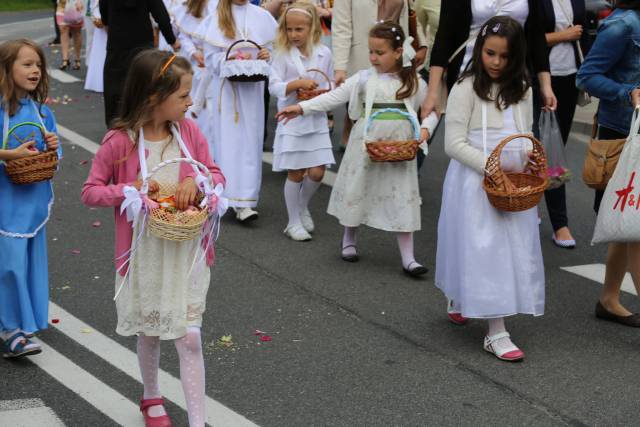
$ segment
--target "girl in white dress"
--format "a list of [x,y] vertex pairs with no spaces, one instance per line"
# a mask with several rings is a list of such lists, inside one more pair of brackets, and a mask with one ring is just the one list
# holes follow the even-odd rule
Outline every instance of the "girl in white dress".
[[[200,332],[210,279],[210,266],[213,261],[212,245],[207,246],[205,255],[200,239],[179,242],[161,239],[145,231],[140,235],[141,221],[134,221],[133,231],[128,219],[134,218],[124,202],[141,190],[145,162],[148,172],[161,162],[180,157],[190,157],[205,165],[211,173],[215,184],[224,184],[224,177],[211,159],[206,141],[194,122],[183,118],[191,102],[190,96],[192,73],[188,60],[165,51],[147,50],[137,55],[131,65],[123,91],[123,109],[105,138],[93,161],[91,171],[82,191],[82,201],[89,206],[111,206],[115,208],[116,238],[116,288],[121,290],[116,299],[118,323],[116,333],[126,336],[138,335],[137,350],[144,391],[140,407],[147,426],[165,426],[172,425],[164,408],[158,381],[160,340],[173,340],[180,358],[180,375],[186,399],[190,426],[205,426],[205,374]],[[157,192],[160,187],[175,186],[175,209],[184,210],[196,204],[197,176],[190,165],[173,163],[160,169],[149,183],[149,194]]]
[[[513,361],[524,359],[524,353],[513,344],[505,328],[504,317],[518,314],[542,315],[544,311],[545,280],[536,209],[513,213],[498,211],[490,204],[482,185],[487,156],[505,137],[518,133],[530,133],[532,121],[532,97],[525,56],[525,37],[521,26],[510,17],[494,17],[482,27],[474,48],[469,69],[453,87],[447,107],[445,139],[445,151],[452,158],[445,178],[438,229],[436,272],[436,284],[451,301],[453,310],[464,318],[488,319],[488,332],[484,340],[484,348],[502,360]],[[520,172],[529,167],[527,153],[531,146],[529,140],[516,140],[506,145],[501,158],[502,168],[507,171]]]
[[91,39],[91,49],[87,51],[87,74],[84,89],[102,93],[104,88],[103,81],[103,72],[106,55],[107,37],[107,30],[102,22],[100,13],[98,0],[91,0],[90,6],[92,25],[94,26],[93,35]]
[[264,118],[264,82],[233,82],[221,76],[222,67],[225,62],[228,48],[237,40],[250,40],[261,46],[259,50],[251,45],[243,44],[236,45],[228,60],[241,60],[244,55],[251,55],[253,64],[271,60],[271,48],[276,33],[277,23],[269,12],[244,0],[219,0],[217,7],[217,13],[209,19],[203,41],[206,67],[212,74],[212,86],[219,94],[211,125],[212,133],[212,153],[216,161],[225,172],[228,180],[226,191],[230,206],[236,211],[236,218],[241,222],[257,219],[258,212],[254,209],[258,203],[262,174],[262,153],[264,133]]
[[[287,124],[279,123],[275,134],[273,170],[278,171],[288,170],[288,175],[284,187],[284,195],[289,219],[284,233],[293,240],[300,241],[310,240],[314,225],[308,207],[309,201],[320,185],[325,171],[325,166],[335,163],[329,131],[327,116],[323,113],[316,113],[294,119]],[[310,90],[317,89],[324,78],[316,72],[308,71],[314,69],[322,71],[327,76],[333,76],[332,58],[331,51],[320,42],[321,33],[320,22],[314,6],[309,3],[294,3],[288,7],[280,18],[276,48],[271,71],[269,87],[271,95],[278,98],[278,109],[295,104],[298,90]],[[330,83],[324,82],[323,88],[330,89]]]
[[[398,162],[372,162],[367,155],[364,138],[365,128],[372,111],[393,107],[412,117],[415,124],[416,111],[426,93],[426,84],[418,78],[413,61],[415,54],[401,27],[392,23],[387,22],[376,24],[370,32],[369,43],[371,69],[358,72],[337,89],[308,101],[284,108],[277,115],[278,119],[287,121],[298,116],[328,111],[349,102],[349,116],[356,121],[331,194],[328,212],[337,218],[344,227],[341,256],[346,262],[358,261],[356,230],[362,224],[375,228],[396,233],[404,271],[413,276],[420,276],[429,271],[415,260],[413,248],[413,232],[421,229],[420,198],[415,160]],[[392,113],[380,120],[373,120],[368,131],[368,139],[406,140],[412,139],[415,132],[414,125],[399,113]],[[437,121],[437,117],[433,114],[424,121],[420,137],[421,141],[426,141]]]

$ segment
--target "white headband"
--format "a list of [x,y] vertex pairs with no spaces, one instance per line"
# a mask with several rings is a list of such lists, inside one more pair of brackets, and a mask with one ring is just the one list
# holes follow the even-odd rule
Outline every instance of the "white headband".
[[313,15],[306,10],[305,10],[301,8],[289,8],[288,10],[287,8],[285,15],[291,12],[296,12],[304,14],[311,18],[313,18]]
[[402,48],[403,48],[402,58],[403,60],[403,68],[407,68],[412,66],[412,60],[416,57],[416,52],[412,45],[413,37],[409,36],[404,40]]

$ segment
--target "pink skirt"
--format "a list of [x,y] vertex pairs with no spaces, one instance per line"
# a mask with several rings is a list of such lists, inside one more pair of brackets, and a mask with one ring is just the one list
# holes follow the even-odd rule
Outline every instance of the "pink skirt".
[[79,22],[70,24],[64,21],[64,18],[62,14],[56,14],[56,22],[60,27],[65,26],[69,27],[72,29],[80,29],[82,28],[84,24],[84,20],[80,20]]

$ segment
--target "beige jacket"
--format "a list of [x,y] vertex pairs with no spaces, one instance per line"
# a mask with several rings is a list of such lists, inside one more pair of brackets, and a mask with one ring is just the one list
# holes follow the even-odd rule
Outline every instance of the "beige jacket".
[[[334,0],[332,26],[332,48],[334,56],[334,69],[346,71],[350,76],[361,70],[369,69],[370,65],[368,57],[368,32],[376,22],[378,9],[377,0]],[[400,25],[408,36],[408,7],[406,1],[400,16]],[[420,35],[425,33],[418,22],[418,33],[420,46],[427,46]]]
[[416,13],[418,24],[422,29],[421,36],[424,36],[424,44],[428,47],[427,56],[423,67],[428,68],[429,66],[431,50],[433,45],[438,28],[440,14],[441,0],[413,0],[412,8]]
[[[472,78],[466,78],[460,83],[454,85],[448,99],[447,110],[445,117],[445,151],[448,156],[483,174],[485,167],[484,153],[469,143],[468,135],[470,130],[482,129],[482,101],[474,91]],[[514,117],[518,131],[525,134],[531,134],[533,116],[532,91],[530,87],[523,100],[514,106]],[[504,126],[503,113],[495,107],[494,103],[488,103],[487,114],[487,128],[500,128]]]

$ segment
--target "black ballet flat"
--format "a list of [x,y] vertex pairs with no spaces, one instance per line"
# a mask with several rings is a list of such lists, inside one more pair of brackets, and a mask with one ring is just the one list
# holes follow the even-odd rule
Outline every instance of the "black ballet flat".
[[[359,261],[359,257],[357,253],[357,246],[355,245],[348,245],[341,248],[341,257],[344,261],[353,263]],[[351,255],[347,255],[344,253],[345,249],[349,249],[347,248],[354,248],[356,251],[356,253]]]
[[[421,265],[415,261],[414,261],[409,264],[408,268],[403,268],[404,273],[412,277],[417,278],[422,276],[428,273],[429,269]],[[412,265],[416,265],[413,268]]]

